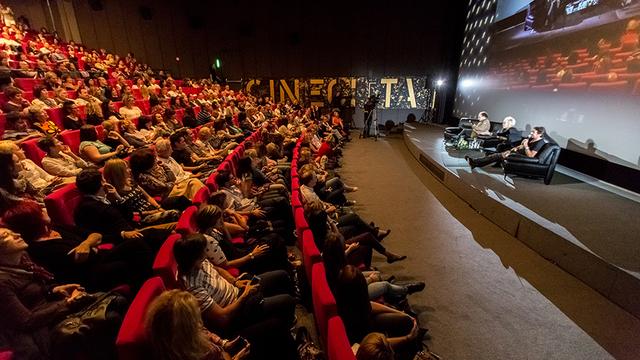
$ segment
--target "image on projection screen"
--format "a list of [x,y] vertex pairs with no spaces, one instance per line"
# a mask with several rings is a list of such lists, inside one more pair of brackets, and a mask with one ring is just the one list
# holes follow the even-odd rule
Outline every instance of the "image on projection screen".
[[479,111],[487,111],[493,121],[499,121],[510,114],[517,119],[517,127],[526,134],[532,126],[544,126],[550,136],[564,148],[640,170],[640,0],[471,0],[465,32],[454,115],[461,117],[475,117]]

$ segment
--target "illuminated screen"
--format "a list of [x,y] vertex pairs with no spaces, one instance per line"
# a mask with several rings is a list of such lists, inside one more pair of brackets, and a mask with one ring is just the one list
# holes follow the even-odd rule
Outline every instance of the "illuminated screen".
[[494,122],[510,115],[516,117],[519,130],[528,130],[534,126],[544,126],[551,137],[565,148],[635,169],[640,169],[640,0],[471,0],[466,25],[454,115],[461,117],[475,117],[479,111],[487,111]]

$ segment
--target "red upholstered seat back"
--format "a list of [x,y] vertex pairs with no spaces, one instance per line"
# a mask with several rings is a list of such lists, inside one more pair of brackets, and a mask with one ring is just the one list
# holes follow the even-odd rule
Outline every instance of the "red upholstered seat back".
[[174,289],[179,288],[179,283],[177,277],[177,265],[173,253],[173,247],[176,241],[182,237],[178,234],[170,235],[160,248],[153,263],[153,272],[162,279],[166,287],[170,289]]
[[302,235],[303,231],[309,228],[306,220],[304,214],[304,210],[301,208],[297,208],[295,211],[294,216],[294,220],[296,229],[296,233],[298,240],[297,245],[298,243],[298,248],[301,248],[301,243]]
[[303,262],[307,278],[311,286],[313,286],[312,279],[312,268],[314,264],[321,261],[321,255],[315,243],[313,235],[311,231],[307,229],[303,231],[302,240],[302,248]]
[[333,295],[326,280],[326,274],[324,264],[319,262],[312,266],[312,278],[311,282],[313,285],[311,288],[314,312],[314,314],[318,331],[323,343],[326,344],[328,329],[328,322],[330,318],[337,315],[337,306]]
[[201,204],[206,203],[211,193],[208,187],[205,186],[200,189],[195,195],[192,201],[192,202],[195,206],[199,206]]
[[74,184],[69,184],[64,186],[48,195],[44,200],[47,212],[53,224],[67,225],[72,226],[74,225],[74,211],[80,201],[82,196],[81,194]]
[[61,132],[60,137],[63,143],[69,146],[70,150],[74,152],[76,154],[78,154],[79,150],[80,140],[80,130],[68,130]]
[[125,316],[116,340],[116,346],[119,360],[136,360],[149,358],[151,350],[147,341],[147,337],[145,325],[145,319],[147,311],[152,301],[165,291],[165,287],[160,277],[153,277],[145,282],[134,299]]
[[328,360],[355,360],[355,356],[353,352],[347,336],[344,324],[342,320],[339,316],[331,317],[328,322],[327,352]]
[[183,235],[191,234],[197,232],[197,227],[195,223],[195,215],[197,210],[197,206],[190,206],[183,212],[178,221],[175,231]]
[[44,81],[40,79],[26,78],[15,78],[14,81],[15,85],[22,90],[31,92],[36,85],[44,83],[42,82]]
[[62,108],[48,108],[50,109],[45,109],[51,121],[53,121],[60,129],[64,129],[63,122],[63,117]]
[[41,166],[41,160],[47,154],[37,146],[38,138],[34,138],[36,139],[31,139],[24,142],[21,145],[26,157],[31,160],[39,166]]

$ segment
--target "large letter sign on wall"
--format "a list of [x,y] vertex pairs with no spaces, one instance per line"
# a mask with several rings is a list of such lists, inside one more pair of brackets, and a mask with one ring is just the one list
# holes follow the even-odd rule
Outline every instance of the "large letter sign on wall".
[[383,109],[424,109],[431,105],[434,91],[426,86],[426,77],[396,77],[374,78],[336,77],[332,78],[296,79],[244,79],[242,86],[245,92],[260,96],[266,95],[272,97],[276,102],[297,101],[306,105],[314,104],[324,106],[335,104],[334,97],[339,96],[342,106],[353,106],[351,99],[355,99],[355,106],[362,107],[371,95],[377,95],[381,98],[376,108]]

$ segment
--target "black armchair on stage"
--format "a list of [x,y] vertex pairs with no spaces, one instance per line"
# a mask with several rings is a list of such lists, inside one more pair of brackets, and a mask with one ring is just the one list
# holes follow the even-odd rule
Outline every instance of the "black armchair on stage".
[[536,157],[532,158],[514,154],[509,156],[504,160],[503,165],[505,176],[510,174],[524,177],[543,178],[546,185],[550,183],[553,176],[556,164],[558,160],[561,148],[553,139],[548,138],[544,140],[546,142]]

